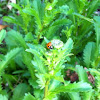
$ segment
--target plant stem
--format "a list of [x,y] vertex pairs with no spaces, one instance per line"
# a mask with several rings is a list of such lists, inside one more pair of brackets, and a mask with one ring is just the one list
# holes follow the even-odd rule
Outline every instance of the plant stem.
[[38,44],[40,39],[40,35],[39,33],[37,40]]
[[48,90],[49,80],[47,80],[45,86],[44,94],[44,98],[48,96]]

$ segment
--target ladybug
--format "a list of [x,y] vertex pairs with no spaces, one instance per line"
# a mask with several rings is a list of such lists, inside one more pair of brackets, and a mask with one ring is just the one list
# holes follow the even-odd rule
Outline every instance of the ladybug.
[[50,42],[48,43],[46,44],[48,45],[46,45],[48,49],[53,49],[52,43]]

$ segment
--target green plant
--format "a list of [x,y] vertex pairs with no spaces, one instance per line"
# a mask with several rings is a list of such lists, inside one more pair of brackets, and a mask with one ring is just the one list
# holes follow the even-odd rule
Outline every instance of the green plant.
[[[13,15],[8,12],[8,15],[3,17],[3,20],[9,23],[9,26],[13,24],[13,29],[8,28],[7,32],[3,30],[0,33],[0,44],[4,45],[0,45],[0,93],[1,93],[0,97],[5,99],[18,100],[76,100],[94,100],[99,99],[99,77],[100,55],[100,33],[99,35],[100,27],[100,16],[95,16],[94,12],[99,7],[100,1],[98,0],[71,0],[73,1],[65,0],[17,0],[17,4],[10,4],[13,8]],[[72,70],[71,74],[73,74],[73,70],[76,73],[79,80],[73,83],[69,82],[72,80],[65,80],[66,75],[65,71],[68,69]],[[53,41],[53,40],[57,41],[61,41],[62,45],[51,44],[55,47],[52,49],[47,49],[46,44],[49,40]],[[92,84],[88,79],[87,71],[90,71],[91,75],[94,75],[94,79],[96,79],[96,83]],[[15,11],[19,11],[19,15],[16,15]],[[93,98],[93,92],[96,92],[96,94]],[[87,67],[87,69],[84,69],[83,65]],[[95,39],[94,30],[96,34],[96,38]],[[82,51],[83,53],[83,59],[82,56]],[[92,71],[95,69],[95,72]],[[89,69],[91,66],[91,70]]]
[[[13,49],[8,52],[7,53],[6,55],[2,54],[0,56],[0,93],[3,93],[4,91],[1,84],[3,83],[3,79],[5,74],[5,69],[6,69],[8,64],[10,63],[12,59],[14,59],[17,54],[21,51],[21,48],[15,48],[17,49]],[[0,45],[2,41],[4,39],[6,35],[6,31],[4,30],[3,29],[0,33]],[[4,96],[4,98],[1,94],[1,99],[3,100],[3,98],[6,100],[8,99]],[[2,78],[1,79],[1,77],[2,77]],[[7,94],[6,93],[6,95],[7,95]]]
[[[28,95],[31,98],[40,99],[40,100],[44,98],[44,100],[47,98],[47,99],[51,100],[61,92],[76,92],[87,91],[91,89],[91,87],[89,84],[82,82],[71,84],[63,79],[63,75],[62,72],[64,69],[64,64],[69,58],[71,50],[73,47],[73,43],[72,39],[70,39],[65,43],[63,47],[61,47],[58,49],[55,48],[55,49],[48,51],[42,45],[38,45],[30,43],[25,42],[25,40],[28,38],[23,38],[21,34],[13,30],[12,30],[8,32],[5,40],[9,50],[12,50],[14,47],[14,50],[10,52],[5,56],[6,60],[2,60],[1,65],[4,67],[1,67],[1,71],[3,71],[8,63],[12,63],[13,64],[9,66],[12,70],[11,66],[13,66],[13,68],[15,68],[17,67],[15,63],[16,63],[23,69],[21,70],[16,71],[12,72],[18,75],[19,74],[25,75],[24,74],[26,73],[30,73],[31,77],[31,78],[28,79],[29,83],[33,88],[34,89],[33,94],[36,96],[34,97],[30,94],[28,94],[24,97],[24,93],[26,93],[30,90],[23,91],[25,92],[21,94],[18,94],[17,90],[18,91],[22,89],[24,89],[24,85],[27,85],[26,82],[23,84],[19,84],[14,90],[13,97],[11,98],[15,100],[19,99],[14,95],[18,95],[18,97],[23,98],[21,99],[25,98],[26,99]],[[3,80],[6,80],[8,83],[10,87],[10,89],[14,89],[13,88],[12,78],[15,78],[13,81],[15,83],[18,78],[17,76],[17,79],[16,76],[5,73],[5,74],[1,75],[3,76]],[[29,69],[29,72],[26,72],[25,69],[26,69],[25,66]],[[15,56],[16,54],[16,58],[14,60],[10,60]],[[31,54],[27,52],[31,52],[34,56],[34,59]],[[81,86],[86,85],[85,89]],[[38,93],[41,93],[41,95],[38,95]],[[20,53],[20,54],[17,53],[21,52]],[[27,74],[26,77],[28,77]],[[32,60],[32,64],[31,62]],[[11,78],[9,77],[13,77]],[[30,87],[29,85],[28,87]],[[24,64],[26,65],[23,65]]]
[[[3,20],[9,23],[14,23],[18,26],[17,27],[18,30],[23,32],[24,31],[24,33],[28,34],[28,32],[31,32],[37,40],[37,41],[34,42],[39,42],[40,39],[44,37],[43,36],[47,37],[48,39],[52,39],[52,38],[56,32],[62,25],[67,25],[71,23],[71,21],[70,20],[65,18],[64,14],[63,16],[63,12],[62,12],[64,8],[62,7],[64,6],[59,7],[58,5],[59,8],[56,7],[57,0],[55,0],[51,3],[47,2],[49,3],[42,2],[39,0],[35,0],[32,2],[31,0],[30,4],[28,0],[24,6],[23,4],[21,8],[19,4],[11,4],[14,8],[18,10],[20,15],[18,16],[13,17],[11,16],[5,16],[4,15]],[[68,6],[65,6],[65,10],[68,11]],[[23,30],[20,30],[21,27]],[[48,8],[52,7],[51,8],[51,9]]]
[[[50,51],[46,52],[46,51],[43,47],[39,45],[40,46],[31,45],[33,44],[29,44],[27,45],[31,48],[30,49],[26,49],[27,52],[31,52],[34,56],[34,60],[33,58],[32,63],[34,66],[37,79],[37,84],[38,82],[36,89],[36,90],[40,88],[41,89],[43,89],[39,91],[42,91],[44,88],[44,96],[42,93],[37,99],[37,97],[35,94],[36,99],[51,100],[56,96],[57,99],[57,94],[59,94],[61,92],[77,92],[86,91],[90,90],[91,86],[90,88],[89,84],[82,82],[71,84],[67,81],[66,82],[63,78],[62,70],[64,70],[64,62],[66,62],[71,54],[70,55],[71,50],[73,47],[73,42],[70,38],[64,45],[63,47],[58,49],[54,49]],[[34,89],[34,93],[35,92],[34,83],[35,82],[31,83]],[[86,87],[84,88],[80,86],[82,86],[85,85]]]
[[84,51],[84,55],[83,53],[84,56],[84,60],[85,64],[89,69],[89,67],[98,68],[100,64],[100,51],[99,53],[100,49],[100,36],[99,32],[100,28],[100,17],[99,16],[95,16],[94,19],[94,25],[96,38],[95,41],[97,42],[88,42],[88,43],[85,48]]
[[[60,97],[60,100],[63,98],[64,100],[68,99],[69,100],[82,100],[80,99],[85,100],[91,100],[93,92],[93,89],[89,90],[91,91],[85,92],[78,92],[74,91],[76,92],[72,91],[73,92],[67,92],[60,94],[59,99]],[[74,74],[73,78],[76,78],[78,75],[78,80],[76,81],[82,82],[86,82],[90,84],[91,84],[92,87],[92,85],[88,79],[87,70],[82,67],[84,66],[77,65],[72,69],[70,66],[70,70],[76,71],[74,72],[78,74]],[[68,67],[68,69],[69,69],[69,68]],[[76,75],[77,75],[77,76],[76,77]]]
[[95,87],[93,93],[95,92],[95,94],[96,95],[92,96],[93,100],[98,99],[99,100],[100,98],[100,94],[99,96],[100,90],[99,91],[100,83],[100,72],[99,71],[100,69],[96,70],[97,69],[90,69],[90,71],[95,77]]
[[[64,32],[67,38],[71,37],[73,40],[75,44],[74,47],[73,52],[76,56],[77,54],[82,52],[85,46],[88,42],[88,41],[92,41],[94,40],[94,36],[93,31],[94,31],[93,24],[93,16],[95,15],[94,13],[97,9],[98,8],[99,8],[100,1],[98,0],[93,1],[93,0],[92,1],[84,0],[76,0],[68,1],[70,0],[65,0],[64,5],[66,1],[66,3],[69,7],[69,9],[73,12],[69,14],[68,13],[68,17],[72,22],[72,23],[70,27],[65,27],[67,28],[63,30],[63,34]],[[60,1],[62,0],[58,0]],[[81,40],[81,44],[80,42]]]
[[[7,5],[6,7],[7,3],[7,0],[3,1],[0,1],[0,10],[1,14],[0,12],[0,18],[4,16],[2,15],[6,15],[8,13],[7,10]],[[3,8],[3,9],[2,10],[2,8]]]
[[[5,86],[5,88],[7,83],[10,86],[8,87],[7,88],[10,91],[14,89],[13,83],[15,85],[19,83],[19,82],[17,81],[20,79],[19,75],[15,75],[13,74],[18,74],[23,73],[23,75],[26,73],[30,74],[28,73],[30,72],[33,80],[34,78],[34,70],[31,65],[32,65],[31,62],[31,55],[27,53],[24,51],[27,47],[25,41],[22,36],[23,35],[21,35],[15,31],[9,31],[6,36],[6,31],[4,30],[3,29],[0,33],[0,42],[6,37],[5,41],[6,41],[8,48],[7,54],[6,55],[2,54],[0,56],[0,76],[3,78],[0,78],[0,89],[0,93],[3,93],[3,91],[5,95],[9,95],[10,98],[11,93],[7,94],[7,90],[6,92],[5,89],[2,89],[2,85],[1,84],[4,84]],[[21,89],[21,86],[22,86],[22,90],[25,87],[30,87],[25,84],[20,85],[20,83],[19,86],[20,88],[17,89],[16,90],[17,86],[15,89],[15,93],[12,95],[16,95],[18,93],[16,92],[20,90],[18,89]],[[24,90],[24,93],[20,94],[19,93],[19,97],[23,96],[23,94],[27,92],[30,91],[26,89],[26,92]],[[24,70],[25,66],[26,64],[29,70],[29,72],[26,72],[26,70]],[[24,69],[23,70],[19,69],[21,70],[17,70],[16,71],[17,67],[19,64],[20,68]],[[17,100],[15,96],[13,96],[12,99],[15,100],[15,99]],[[27,61],[27,57],[29,58]],[[12,70],[14,71],[12,74]],[[22,63],[23,61],[24,63],[24,64]],[[18,65],[16,65],[17,63]],[[6,74],[5,72],[6,70]],[[8,69],[10,70],[7,70]],[[25,85],[27,86],[25,86],[24,85]]]

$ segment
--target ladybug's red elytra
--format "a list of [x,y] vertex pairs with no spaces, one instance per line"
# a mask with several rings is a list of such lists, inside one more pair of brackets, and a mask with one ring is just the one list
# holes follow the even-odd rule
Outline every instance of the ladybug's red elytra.
[[48,43],[46,44],[48,45],[46,45],[48,49],[53,49],[52,43],[50,42]]

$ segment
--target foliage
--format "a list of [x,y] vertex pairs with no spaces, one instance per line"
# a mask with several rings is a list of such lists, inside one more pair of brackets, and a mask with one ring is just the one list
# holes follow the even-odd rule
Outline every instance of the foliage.
[[95,83],[95,87],[96,87],[93,92],[93,93],[96,92],[96,95],[95,93],[94,97],[91,98],[96,99],[100,99],[99,93],[100,93],[99,89],[100,83],[100,72],[99,71],[100,69],[96,70],[97,69],[90,69],[91,73],[92,73],[96,76]]
[[33,97],[35,96],[33,96],[29,93],[27,94],[25,94],[25,96],[23,100],[30,100],[28,99],[33,100],[37,100]]
[[99,37],[100,24],[100,20],[99,22],[100,17],[96,16],[94,18],[94,24],[95,30],[96,34],[95,32],[96,38],[96,42],[88,42],[88,43],[85,48],[84,51],[84,61],[87,67],[89,68],[91,66],[95,68],[99,66],[100,62],[99,63],[100,59],[100,51],[99,53],[100,49],[100,37],[99,39],[100,35]]
[[4,31],[3,29],[0,33],[0,45],[1,43],[5,37],[6,33],[5,29]]
[[[22,100],[24,96],[24,94],[28,92],[29,90],[29,89],[28,85],[24,83],[21,83],[18,85],[17,86],[14,90],[13,93],[12,100]],[[24,90],[24,91],[23,92],[23,90]],[[17,96],[16,97],[16,95],[17,95]]]
[[8,100],[7,97],[0,94],[0,99],[3,100]]
[[[66,62],[70,55],[69,52],[70,54],[72,47],[73,49],[73,43],[72,39],[69,38],[68,40],[63,47],[58,50],[56,49],[49,51],[51,52],[43,53],[46,52],[44,48],[41,46],[40,45],[37,47],[34,45],[32,45],[28,44],[30,48],[31,49],[26,49],[26,51],[31,52],[33,55],[34,53],[34,60],[32,60],[32,64],[33,64],[36,70],[36,77],[38,78],[37,82],[39,87],[42,89],[44,89],[44,100],[46,99],[51,100],[55,97],[55,95],[60,93],[61,92],[80,92],[87,91],[91,89],[91,85],[90,87],[89,84],[85,83],[79,83],[69,84],[67,83],[66,85],[66,80],[65,82],[61,73],[61,71],[64,67],[63,63]],[[83,86],[84,84],[85,88],[83,88]],[[64,85],[62,83],[63,81]],[[53,82],[50,81],[52,80]],[[55,88],[54,86],[55,84]]]
[[[100,95],[100,72],[99,74],[100,68],[100,33],[99,35],[100,27],[100,16],[96,16],[96,12],[100,4],[100,0],[17,0],[16,4],[13,3],[9,4],[13,7],[11,11],[7,10],[5,15],[5,10],[0,8],[1,14],[0,16],[3,17],[4,25],[5,23],[9,24],[9,29],[0,31],[0,100],[47,100],[99,100],[100,98],[99,93]],[[53,49],[47,49],[45,45],[49,42],[52,42]],[[4,4],[8,5],[6,0],[0,3],[0,5],[4,8]],[[78,77],[78,80],[74,80],[72,84],[71,78],[75,78]],[[94,83],[90,82],[89,78],[94,78]],[[70,70],[69,78],[68,75],[67,70]],[[74,73],[77,76],[73,76]]]
[[0,0],[0,13],[1,11],[0,16],[0,20],[2,16],[3,18],[3,15],[8,15],[6,14],[11,13],[7,11],[7,5],[6,7],[7,3],[7,0],[1,1],[3,0]]

